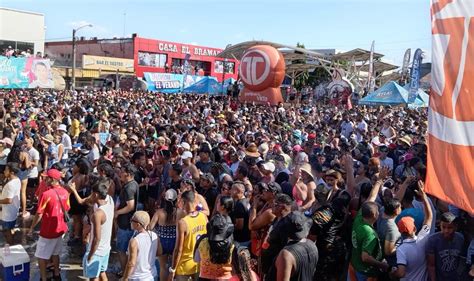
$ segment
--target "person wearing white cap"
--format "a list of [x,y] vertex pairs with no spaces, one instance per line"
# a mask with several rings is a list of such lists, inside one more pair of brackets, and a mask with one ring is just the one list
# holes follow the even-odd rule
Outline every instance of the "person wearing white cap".
[[272,182],[275,179],[273,173],[275,170],[275,165],[271,162],[265,162],[259,167],[262,174],[263,174],[262,181],[266,183]]
[[182,148],[184,152],[185,151],[190,151],[191,147],[190,146],[187,142],[183,142],[177,146],[179,147],[177,148]]
[[60,160],[62,164],[64,164],[68,161],[67,160],[69,157],[68,153],[72,150],[72,142],[70,137],[67,132],[67,128],[65,124],[60,124],[57,130],[58,130],[58,132],[61,136],[61,143],[63,144],[63,148],[64,150],[62,156],[62,157]]
[[153,230],[157,233],[159,238],[158,249],[158,255],[160,267],[160,280],[167,280],[168,274],[168,261],[173,252],[176,241],[177,222],[186,215],[183,210],[177,208],[178,195],[175,189],[168,189],[164,194],[164,207],[157,210],[154,215],[149,225],[148,229]]
[[183,163],[182,167],[182,171],[181,175],[183,179],[191,179],[195,181],[195,182],[199,181],[200,177],[200,175],[199,171],[192,161],[193,155],[190,151],[184,151],[182,155],[181,154],[181,159]]

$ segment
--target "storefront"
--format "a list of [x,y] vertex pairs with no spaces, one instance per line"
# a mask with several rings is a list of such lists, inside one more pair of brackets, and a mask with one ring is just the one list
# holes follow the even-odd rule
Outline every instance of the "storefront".
[[144,77],[144,72],[157,73],[171,73],[180,74],[185,72],[191,75],[198,75],[213,76],[220,82],[223,80],[231,78],[237,79],[238,60],[225,60],[215,57],[223,50],[221,49],[191,45],[137,37],[134,38],[134,64],[135,72],[138,77]]

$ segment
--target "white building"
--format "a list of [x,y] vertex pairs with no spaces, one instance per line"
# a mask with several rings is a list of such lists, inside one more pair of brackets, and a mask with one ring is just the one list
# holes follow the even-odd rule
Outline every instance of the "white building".
[[36,54],[38,52],[44,53],[45,29],[44,14],[18,10],[0,7],[0,52],[1,52],[10,46],[14,49],[18,49],[23,52],[30,48],[31,54]]

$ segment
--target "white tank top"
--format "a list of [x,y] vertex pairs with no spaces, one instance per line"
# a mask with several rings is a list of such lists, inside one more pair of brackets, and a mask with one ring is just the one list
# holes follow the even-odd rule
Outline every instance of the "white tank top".
[[391,138],[392,136],[392,132],[390,128],[391,127],[386,127],[388,128],[382,128],[381,131],[382,134],[385,135],[386,138]]
[[[101,225],[101,238],[97,249],[94,255],[103,256],[108,255],[111,249],[111,238],[113,225],[114,211],[114,204],[113,200],[111,196],[107,195],[106,200],[107,203],[99,207],[97,204],[94,204],[94,212],[99,209],[100,209],[104,212],[106,217],[106,221]],[[89,239],[88,250],[89,252],[94,236],[94,227],[91,223],[90,241]]]
[[156,233],[151,231],[139,233],[132,239],[135,239],[138,245],[138,251],[136,263],[134,270],[129,279],[146,280],[153,280],[153,276],[157,276],[157,272],[155,264],[157,250],[158,244],[158,238]]

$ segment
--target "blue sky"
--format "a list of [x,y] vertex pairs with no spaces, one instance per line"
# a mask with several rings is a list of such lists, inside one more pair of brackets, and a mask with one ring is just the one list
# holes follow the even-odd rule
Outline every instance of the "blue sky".
[[37,12],[45,14],[47,40],[65,40],[71,37],[72,28],[85,23],[92,23],[95,27],[82,29],[77,36],[108,38],[115,36],[119,37],[136,33],[143,37],[222,48],[227,45],[254,39],[265,40],[293,45],[297,42],[305,43],[306,48],[335,48],[341,50],[348,50],[358,47],[370,50],[371,41],[375,39],[375,51],[386,55],[386,60],[400,65],[406,48],[421,48],[427,52],[426,61],[430,60],[431,49],[429,7],[429,0],[278,0],[245,0],[241,1],[227,0],[138,0],[134,1],[116,0],[81,0],[0,0],[0,6]]

